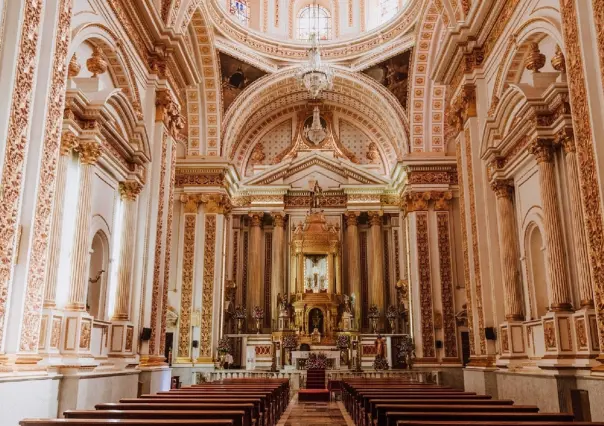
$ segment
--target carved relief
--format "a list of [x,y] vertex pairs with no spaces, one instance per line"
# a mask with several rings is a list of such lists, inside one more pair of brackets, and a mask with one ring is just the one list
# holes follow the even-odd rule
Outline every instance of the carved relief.
[[451,251],[450,240],[449,217],[449,212],[437,212],[438,247],[439,253],[439,262],[441,281],[442,312],[445,357],[450,358],[458,358],[457,341],[457,334],[455,318],[455,310],[453,282],[451,266]]
[[61,333],[62,319],[59,317],[54,317],[52,321],[52,326],[50,344],[50,348],[55,349],[59,348],[60,338]]
[[202,299],[201,334],[200,349],[200,358],[212,359],[212,348],[213,300],[213,292],[215,272],[216,236],[216,215],[211,214],[207,214],[205,218],[204,266],[203,276]]
[[556,340],[556,334],[555,327],[553,321],[544,321],[543,325],[545,346],[547,350],[556,349],[557,345]]
[[430,257],[428,227],[428,213],[416,213],[417,243],[417,254],[419,274],[420,297],[421,323],[423,350],[423,358],[435,358],[434,331],[433,314],[432,291]]
[[588,349],[588,337],[585,322],[583,319],[577,319],[576,322],[576,332],[579,349]]
[[127,327],[126,333],[125,350],[127,352],[131,352],[133,348],[133,335],[134,331],[133,327]]
[[508,329],[506,328],[502,328],[501,331],[501,340],[502,352],[505,353],[509,353],[510,351],[509,344],[509,340]]
[[90,349],[91,327],[91,321],[87,320],[81,322],[81,330],[79,344],[79,348],[82,349],[86,349],[86,350]]
[[182,278],[181,291],[180,314],[178,350],[178,358],[185,358],[190,359],[191,335],[191,313],[193,293],[194,266],[195,252],[196,214],[185,214],[184,221],[183,251],[182,266]]

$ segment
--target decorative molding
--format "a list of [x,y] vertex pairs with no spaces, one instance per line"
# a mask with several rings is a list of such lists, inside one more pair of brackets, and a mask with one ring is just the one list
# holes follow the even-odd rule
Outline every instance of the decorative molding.
[[271,293],[272,285],[271,287],[272,265],[272,238],[273,236],[271,232],[266,232],[265,237],[264,269],[264,310],[265,314],[264,319],[264,327],[268,328],[272,327],[271,321],[272,321],[271,315],[272,311],[271,306]]
[[368,237],[367,232],[359,232],[360,246],[361,283],[361,308],[360,319],[362,322],[360,325],[365,328],[369,327],[368,315],[369,311],[369,294],[368,255]]
[[217,215],[213,214],[205,214],[204,263],[202,297],[201,332],[200,347],[200,358],[208,359],[212,359],[212,339],[213,309],[213,293],[215,277],[216,234],[217,228]]
[[184,236],[182,266],[181,300],[180,305],[177,361],[183,360],[186,361],[191,361],[191,313],[193,298],[193,291],[195,260],[195,238],[197,223],[197,214],[184,213]]
[[416,212],[416,231],[417,253],[419,280],[420,305],[421,337],[423,350],[422,355],[423,358],[433,358],[436,356],[435,352],[434,333],[432,289],[428,223],[428,212]]
[[441,285],[441,295],[445,357],[448,358],[458,358],[457,337],[453,281],[451,266],[451,253],[450,230],[450,212],[436,212],[438,236],[439,261]]

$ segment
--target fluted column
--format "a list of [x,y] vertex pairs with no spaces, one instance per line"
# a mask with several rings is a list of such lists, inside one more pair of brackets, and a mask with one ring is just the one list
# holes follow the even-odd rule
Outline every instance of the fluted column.
[[521,321],[523,318],[522,299],[518,266],[519,255],[517,239],[513,201],[513,192],[514,190],[513,181],[509,180],[496,180],[491,183],[493,191],[496,193],[497,201],[498,233],[499,233],[502,276],[505,288],[505,313],[507,321]]
[[358,213],[354,212],[348,212],[345,216],[347,229],[346,230],[347,262],[347,268],[348,285],[347,292],[355,295],[357,310],[362,306],[361,301],[361,276],[360,253],[360,240],[358,228]]
[[278,321],[279,310],[277,304],[278,295],[280,294],[287,300],[288,296],[284,289],[284,283],[285,279],[284,272],[284,258],[285,254],[284,245],[284,238],[285,232],[284,228],[285,224],[285,215],[282,213],[277,213],[272,215],[274,222],[272,248],[272,258],[271,295],[272,299],[271,303],[272,313],[271,317],[274,321]]
[[531,144],[529,151],[535,156],[539,169],[539,177],[543,206],[545,231],[546,235],[547,263],[550,287],[550,295],[551,311],[567,311],[572,309],[568,279],[565,260],[561,225],[554,166],[553,147],[550,141],[542,139],[537,139]]
[[135,181],[126,181],[119,184],[119,189],[123,202],[123,223],[118,268],[118,284],[116,293],[115,306],[112,320],[124,321],[128,321],[130,316],[130,295],[132,284],[132,276],[133,258],[135,246],[135,237],[137,206],[137,198],[142,189],[141,184]]
[[381,212],[369,212],[370,230],[370,251],[369,249],[371,259],[370,266],[369,282],[370,286],[370,296],[369,305],[377,305],[381,315],[385,314],[384,306],[385,300],[385,294],[383,260],[383,245],[382,222],[382,216]]
[[566,137],[563,141],[570,199],[571,223],[574,239],[579,287],[580,302],[582,307],[593,308],[594,303],[592,283],[589,268],[589,263],[583,213],[581,207],[581,200],[579,180],[577,166],[576,150],[574,138],[570,137]]
[[44,308],[54,308],[56,304],[56,295],[57,283],[60,255],[61,233],[63,221],[64,205],[67,171],[68,165],[71,160],[72,153],[78,142],[76,137],[72,132],[67,132],[62,135],[60,150],[60,155],[57,169],[56,182],[56,190],[54,198],[54,211],[52,218],[49,252],[49,261],[46,273],[46,282],[44,300]]
[[81,169],[78,193],[78,202],[76,218],[74,243],[73,246],[71,264],[71,280],[66,309],[76,311],[86,311],[86,296],[88,277],[90,243],[89,238],[89,232],[91,221],[92,195],[92,182],[95,165],[101,154],[101,149],[99,144],[94,141],[84,141],[79,144],[78,150],[80,158]]
[[[256,306],[264,307],[263,299],[264,295],[263,287],[262,260],[261,255],[263,251],[262,244],[262,228],[261,228],[263,213],[255,213],[250,215],[251,221],[250,237],[249,260],[249,282],[247,292],[247,310],[250,315]],[[250,324],[254,324],[253,320]]]

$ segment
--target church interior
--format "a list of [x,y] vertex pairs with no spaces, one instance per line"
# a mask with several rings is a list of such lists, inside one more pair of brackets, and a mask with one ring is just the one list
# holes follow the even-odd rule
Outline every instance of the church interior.
[[[11,425],[86,424],[148,424],[277,425],[396,425],[543,422],[604,421],[604,1],[593,0],[0,0],[0,227],[0,425]],[[162,406],[196,395],[195,418]],[[245,411],[242,419],[227,419],[215,406],[226,400]],[[363,393],[369,389],[398,406],[389,412]],[[422,400],[423,414],[411,415],[413,398]],[[143,407],[145,396],[159,405]],[[473,397],[465,410],[460,397]],[[333,421],[316,420],[329,412]]]

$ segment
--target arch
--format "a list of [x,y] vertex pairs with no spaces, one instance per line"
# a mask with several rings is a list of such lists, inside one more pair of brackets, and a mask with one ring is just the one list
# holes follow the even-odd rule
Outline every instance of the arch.
[[[335,73],[333,89],[323,93],[322,98],[325,104],[338,105],[353,111],[355,115],[366,118],[374,122],[373,126],[380,129],[389,141],[391,148],[399,159],[408,153],[408,120],[402,107],[393,94],[370,77],[338,69]],[[261,78],[248,87],[244,93],[236,99],[226,112],[223,124],[224,155],[233,160],[240,149],[240,144],[246,140],[245,135],[256,128],[261,122],[277,110],[289,108],[300,103],[307,103],[308,95],[295,78],[296,68],[290,68],[278,73]]]
[[545,258],[544,234],[542,230],[535,222],[531,221],[525,230],[524,239],[526,258],[527,280],[527,291],[530,303],[530,315],[531,319],[537,319],[542,317],[548,312],[549,302],[546,261]]
[[108,235],[100,228],[93,236],[91,242],[88,281],[86,297],[86,308],[88,313],[96,319],[105,320],[105,314],[107,303],[106,297],[109,271],[110,245]]
[[136,120],[142,122],[143,118],[143,114],[140,94],[131,62],[129,57],[126,53],[122,43],[116,34],[110,29],[103,24],[95,23],[87,23],[75,29],[70,48],[68,58],[72,57],[75,51],[82,43],[87,42],[102,49],[103,53],[107,59],[108,65],[108,70],[116,87],[121,88],[130,101],[136,113]]

